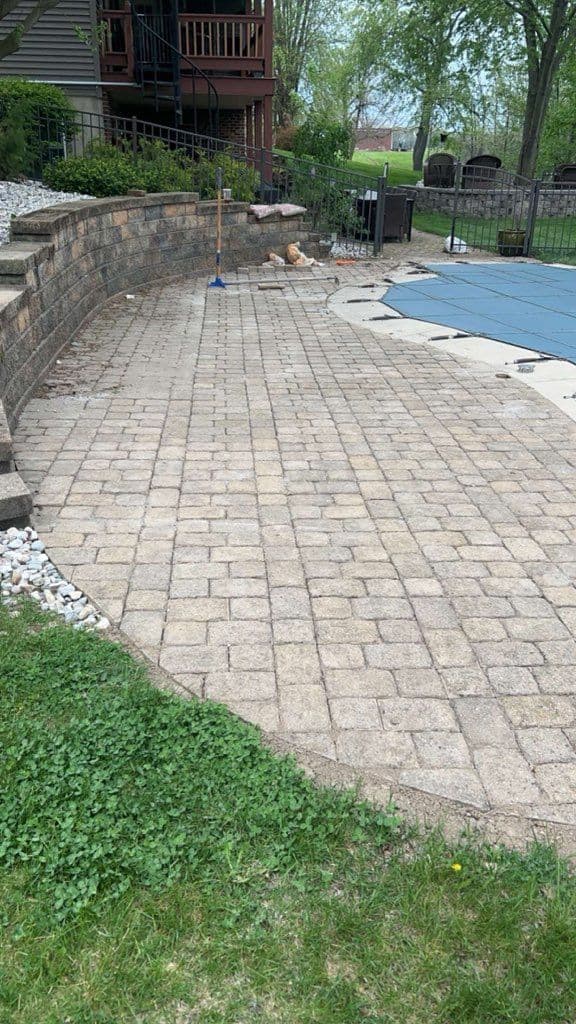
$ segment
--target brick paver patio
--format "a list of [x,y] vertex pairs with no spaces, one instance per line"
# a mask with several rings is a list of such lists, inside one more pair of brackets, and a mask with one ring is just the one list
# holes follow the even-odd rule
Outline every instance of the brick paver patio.
[[[497,379],[493,370],[348,324],[325,308],[333,281],[305,281],[308,272],[281,291],[259,291],[255,283],[206,294],[204,283],[169,283],[114,302],[87,327],[55,369],[52,382],[27,406],[17,433],[20,471],[36,493],[37,519],[51,556],[149,656],[172,674],[181,692],[208,696],[301,747],[418,789],[474,804],[574,824],[576,820],[576,426],[520,381]],[[386,273],[386,260],[339,272],[343,283],[376,281]]]

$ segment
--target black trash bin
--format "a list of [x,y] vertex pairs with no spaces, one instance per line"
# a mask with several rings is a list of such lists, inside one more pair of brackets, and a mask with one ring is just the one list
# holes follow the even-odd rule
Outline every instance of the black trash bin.
[[[413,202],[403,193],[394,192],[387,190],[385,195],[384,212],[384,219],[381,242],[392,240],[397,241],[403,241],[405,236],[410,240],[411,234]],[[373,243],[375,239],[378,192],[374,191],[368,191],[356,199],[356,212],[363,225],[362,236]]]

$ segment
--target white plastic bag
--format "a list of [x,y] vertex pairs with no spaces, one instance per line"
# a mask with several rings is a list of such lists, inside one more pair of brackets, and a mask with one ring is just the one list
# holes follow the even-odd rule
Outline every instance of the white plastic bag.
[[444,241],[444,251],[448,253],[456,253],[463,254],[467,252],[467,245],[465,241],[455,236],[452,238],[449,234]]

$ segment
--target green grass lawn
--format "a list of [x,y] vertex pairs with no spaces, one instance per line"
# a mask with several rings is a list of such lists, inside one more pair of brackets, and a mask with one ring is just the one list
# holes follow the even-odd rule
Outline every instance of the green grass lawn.
[[426,213],[415,211],[413,218],[413,225],[416,229],[445,237],[450,234],[452,218],[445,214],[433,212]]
[[[576,216],[566,218],[539,218],[536,222],[531,256],[546,262],[576,263]],[[454,232],[471,246],[496,253],[499,230],[514,226],[512,221],[478,218],[458,217]],[[416,212],[413,219],[414,228],[444,237],[448,236],[451,231],[452,219],[448,214]]]
[[381,152],[356,150],[352,158],[348,161],[347,166],[358,172],[377,177],[383,173],[384,163],[389,163],[389,171],[388,180],[391,185],[408,184],[413,184],[422,178],[422,171],[412,171],[412,152]]
[[0,911],[4,933],[0,953],[0,1024],[341,1024],[571,1024],[576,1013],[576,883],[552,850],[537,845],[524,855],[465,840],[451,847],[438,835],[421,836],[402,827],[395,815],[357,803],[351,796],[315,787],[289,760],[276,757],[263,746],[257,732],[214,703],[186,702],[152,688],[144,671],[125,651],[103,638],[68,628],[27,607],[15,618],[0,608],[0,736],[2,792],[0,798]]

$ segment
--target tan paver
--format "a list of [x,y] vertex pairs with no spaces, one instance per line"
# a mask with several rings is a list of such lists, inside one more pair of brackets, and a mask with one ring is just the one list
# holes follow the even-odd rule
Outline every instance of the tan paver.
[[[17,433],[19,471],[36,494],[37,520],[52,557],[149,656],[174,675],[175,692],[225,701],[235,712],[294,743],[379,778],[466,803],[549,819],[572,820],[576,795],[576,427],[521,381],[496,379],[493,370],[342,321],[325,308],[333,283],[319,280],[300,284],[295,274],[281,295],[247,286],[206,293],[203,285],[181,281],[148,289],[129,302],[118,298],[88,325],[52,373],[63,385],[41,390],[24,411]],[[339,272],[343,284],[378,280],[390,265],[390,258]],[[404,259],[426,252],[404,248]]]

